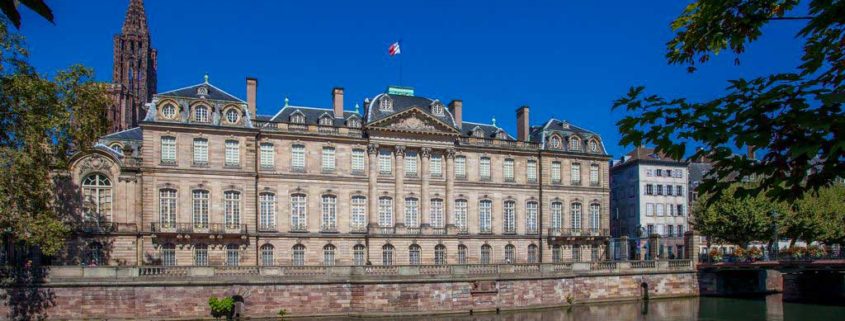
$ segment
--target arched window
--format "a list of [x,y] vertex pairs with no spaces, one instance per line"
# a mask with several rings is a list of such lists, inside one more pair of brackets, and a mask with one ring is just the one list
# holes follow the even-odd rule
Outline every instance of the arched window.
[[446,258],[446,248],[443,244],[439,244],[435,246],[434,253],[434,261],[436,265],[445,265],[447,261]]
[[98,266],[105,265],[105,257],[102,244],[98,242],[91,242],[88,246],[86,258],[86,262],[83,262],[83,264],[91,266]]
[[479,227],[481,233],[492,233],[492,201],[488,200],[481,200],[479,203],[479,217],[480,223]]
[[273,266],[274,264],[274,246],[271,244],[265,244],[260,247],[261,258],[261,265],[264,266]]
[[467,200],[459,199],[455,201],[454,215],[455,223],[460,233],[464,233],[468,231],[467,218],[468,209]]
[[490,264],[492,260],[491,255],[492,249],[490,245],[486,244],[485,244],[481,246],[480,255],[480,264]]
[[430,203],[431,204],[430,209],[430,220],[432,228],[443,228],[445,227],[443,215],[443,199],[432,199]]
[[159,209],[160,217],[160,223],[162,228],[174,228],[176,223],[177,197],[177,191],[174,189],[160,189],[160,205]]
[[360,244],[358,244],[353,247],[353,264],[358,266],[365,265],[365,249],[364,245]]
[[504,233],[516,233],[516,218],[515,201],[509,200],[504,202],[503,211]]
[[321,199],[322,216],[321,219],[321,231],[332,232],[337,231],[337,203],[335,195],[323,195]]
[[109,221],[111,218],[112,202],[112,188],[111,183],[108,177],[99,173],[87,175],[82,181],[83,209],[85,220],[98,222]]
[[336,248],[333,244],[328,244],[323,247],[323,264],[326,266],[331,266],[335,265],[335,254]]
[[504,251],[505,257],[505,263],[509,264],[516,263],[515,252],[515,246],[511,244],[507,244],[505,247],[505,253]]
[[228,123],[232,124],[236,124],[238,122],[240,115],[239,110],[235,108],[231,108],[225,111],[225,117]]
[[351,227],[353,231],[365,231],[367,223],[366,204],[366,197],[362,196],[353,196],[351,203]]
[[226,228],[235,229],[240,228],[240,193],[236,191],[228,191],[224,193],[224,198],[225,218]]
[[412,198],[410,197],[405,199],[405,222],[406,227],[415,228],[419,227],[419,202],[417,198]]
[[174,119],[176,115],[176,108],[173,104],[169,103],[166,104],[161,107],[161,112],[163,116],[167,119]]
[[271,193],[259,193],[259,203],[260,217],[259,226],[260,230],[265,231],[276,231],[276,198],[275,194]]
[[240,261],[240,253],[239,246],[236,244],[228,244],[226,248],[226,265],[229,266],[238,266]]
[[457,254],[458,264],[467,264],[467,248],[465,245],[461,244],[459,245],[458,246],[458,252]]
[[209,121],[209,111],[208,107],[200,105],[201,106],[196,106],[194,109],[194,118],[196,122],[203,123],[208,123]]
[[389,266],[389,265],[393,265],[393,260],[394,248],[391,244],[387,244],[382,247],[382,265]]
[[420,256],[421,250],[420,246],[416,244],[412,244],[409,248],[409,264],[414,265],[419,265],[420,263]]
[[590,140],[589,143],[589,148],[591,152],[598,152],[598,144],[596,140]]
[[118,143],[111,143],[113,144],[109,145],[109,148],[115,152],[120,153],[122,153],[122,146]]
[[551,225],[552,229],[559,229],[563,226],[562,221],[563,223],[562,212],[562,202],[551,202]]
[[597,233],[599,230],[601,225],[600,216],[600,205],[597,203],[592,203],[590,206],[590,227],[593,233]]
[[533,234],[538,233],[538,206],[539,208],[538,202],[533,201],[529,201],[526,205],[526,233]]
[[301,244],[297,244],[293,246],[292,251],[292,265],[298,266],[302,266],[305,265],[305,246]]
[[578,233],[582,227],[582,207],[581,203],[571,203],[571,227],[574,233]]
[[550,143],[551,147],[555,149],[560,149],[562,146],[560,137],[556,135],[552,135],[554,136],[551,136]]
[[166,243],[161,246],[160,250],[161,264],[164,266],[176,266],[175,245],[172,243]]
[[203,229],[208,228],[209,218],[209,192],[205,190],[194,190],[192,193],[192,219],[194,228]]
[[201,243],[194,246],[194,266],[208,266],[208,245]]
[[392,199],[389,197],[379,197],[379,206],[378,210],[379,216],[379,227],[393,227],[393,208]]
[[538,261],[538,247],[534,244],[529,244],[527,250],[527,255],[528,263],[537,263]]
[[575,136],[571,136],[569,142],[569,150],[574,151],[578,151],[582,148],[580,146],[581,142],[580,138],[579,138]]
[[306,196],[305,194],[292,194],[291,197],[290,204],[291,208],[290,212],[291,218],[290,216],[291,231],[304,231],[307,229]]

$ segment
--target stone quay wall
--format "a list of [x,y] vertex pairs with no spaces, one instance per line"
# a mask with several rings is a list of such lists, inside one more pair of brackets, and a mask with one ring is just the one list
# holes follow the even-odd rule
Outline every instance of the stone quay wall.
[[[394,273],[369,270],[365,267],[309,267],[313,273],[286,273],[283,267],[274,271],[256,267],[247,268],[235,273],[207,268],[189,268],[187,273],[159,270],[158,274],[138,268],[53,268],[49,277],[39,290],[52,301],[43,312],[49,319],[67,320],[90,319],[188,319],[209,318],[208,297],[241,294],[245,299],[244,316],[252,318],[275,317],[281,308],[294,316],[340,315],[365,316],[446,313],[463,313],[502,310],[539,308],[593,302],[635,300],[642,298],[646,288],[650,298],[691,296],[698,295],[697,275],[689,262],[686,266],[674,262],[672,267],[659,261],[651,265],[630,267],[633,263],[615,263],[611,266],[592,263],[572,263],[568,270],[556,265],[539,264],[537,269],[505,265],[480,268],[469,266],[446,266],[447,273],[423,275],[425,268],[412,266],[395,267]],[[2,306],[0,313],[8,315],[10,307]]]

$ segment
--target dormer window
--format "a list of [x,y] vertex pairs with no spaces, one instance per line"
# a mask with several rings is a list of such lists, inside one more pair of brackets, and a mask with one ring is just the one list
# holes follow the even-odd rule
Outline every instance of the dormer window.
[[477,127],[473,129],[473,134],[471,134],[475,137],[482,138],[484,137],[484,133],[482,129],[479,127]]
[[361,123],[359,119],[355,118],[351,118],[353,119],[349,119],[347,123],[347,126],[351,128],[359,128],[361,127]]
[[560,137],[556,135],[552,135],[554,136],[551,136],[550,143],[551,147],[555,149],[560,149],[562,145],[561,146],[562,141]]
[[502,130],[499,130],[496,135],[498,139],[506,140],[508,137],[506,132]]
[[324,116],[320,118],[319,123],[320,125],[325,126],[331,126],[333,125],[333,121],[331,117],[327,116]]
[[580,138],[574,136],[570,138],[569,145],[569,149],[572,151],[579,151],[581,142]]
[[304,124],[305,122],[305,117],[304,115],[300,113],[297,113],[290,116],[290,122],[296,124]]
[[590,140],[589,144],[589,148],[591,152],[598,152],[598,145],[597,141],[593,140]]
[[195,108],[195,121],[198,122],[205,123],[209,122],[209,111],[208,107],[204,106],[198,106],[196,107]]
[[228,123],[232,124],[236,124],[238,121],[240,116],[238,110],[234,108],[230,108],[232,109],[228,109],[225,113],[225,116]]
[[438,101],[436,101],[432,104],[431,108],[432,114],[434,114],[436,116],[444,116],[444,108],[443,104]]
[[176,115],[176,108],[173,104],[169,103],[167,103],[162,107],[161,112],[163,116],[167,119],[174,119]]
[[208,88],[204,86],[201,86],[197,88],[197,95],[200,96],[207,96],[208,94]]
[[121,153],[122,151],[122,146],[118,143],[114,143],[110,145],[109,148],[116,152]]
[[379,106],[379,110],[383,112],[389,112],[393,111],[393,103],[392,99],[388,96],[384,96],[384,97],[380,99]]

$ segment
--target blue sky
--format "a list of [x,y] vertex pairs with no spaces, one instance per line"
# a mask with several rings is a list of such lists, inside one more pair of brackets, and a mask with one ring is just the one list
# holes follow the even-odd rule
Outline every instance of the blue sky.
[[[690,75],[683,66],[667,66],[664,57],[665,44],[672,36],[669,23],[681,12],[687,1],[668,0],[652,1],[299,1],[147,0],[145,4],[154,45],[159,51],[159,92],[201,82],[207,72],[212,83],[237,96],[245,97],[245,76],[259,78],[259,114],[274,114],[289,96],[292,105],[331,106],[331,89],[337,85],[346,88],[346,109],[398,82],[398,58],[386,55],[391,42],[402,39],[403,84],[414,87],[418,94],[447,102],[456,97],[464,101],[464,120],[486,122],[495,116],[499,125],[515,135],[515,108],[530,104],[532,125],[538,125],[550,117],[564,119],[602,134],[609,153],[617,157],[632,147],[618,146],[619,136],[615,123],[623,115],[621,111],[611,112],[612,101],[624,95],[630,86],[645,85],[651,93],[702,100],[719,96],[727,85],[726,80],[794,70],[802,51],[795,35],[802,22],[779,22],[765,28],[763,38],[749,46],[740,66],[733,66],[733,54],[723,54]],[[22,32],[27,38],[33,64],[41,73],[52,73],[77,62],[94,68],[99,81],[111,81],[112,38],[120,29],[129,0],[82,0],[74,1],[48,1],[56,17],[55,26],[29,12],[24,12]]]

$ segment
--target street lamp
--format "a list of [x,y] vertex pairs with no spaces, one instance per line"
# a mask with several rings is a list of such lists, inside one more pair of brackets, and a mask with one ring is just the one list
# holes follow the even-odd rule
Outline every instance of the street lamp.
[[777,221],[778,215],[777,211],[773,210],[772,209],[771,214],[773,222],[772,221],[773,228],[772,235],[773,239],[772,252],[770,256],[772,259],[777,260],[777,258],[779,251],[778,223]]

